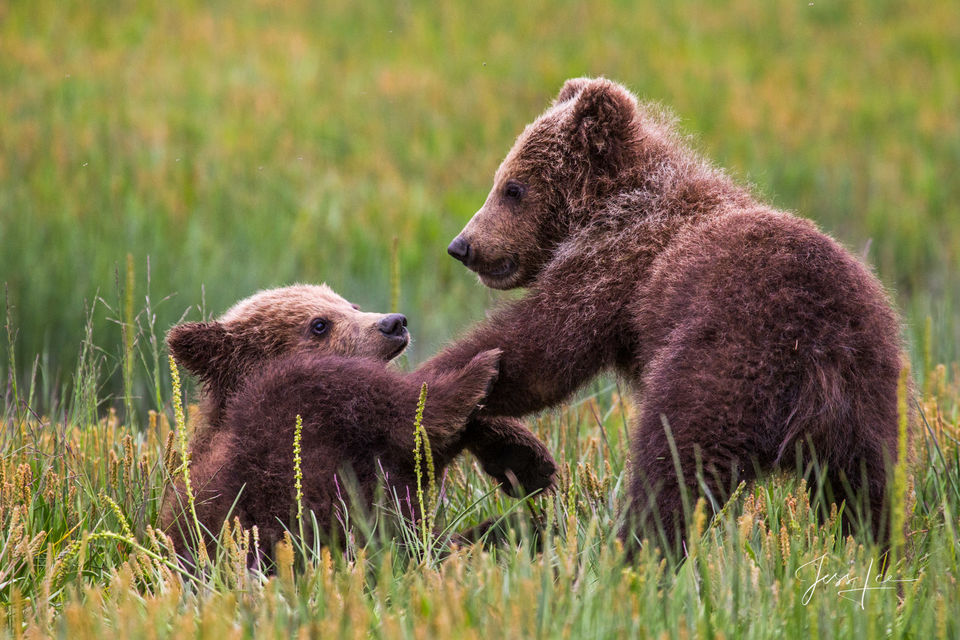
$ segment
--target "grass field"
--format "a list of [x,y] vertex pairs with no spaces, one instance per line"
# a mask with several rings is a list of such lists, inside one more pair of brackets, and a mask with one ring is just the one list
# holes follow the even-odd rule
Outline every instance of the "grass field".
[[[209,2],[35,2],[0,2],[0,280],[6,287],[8,337],[0,341],[3,426],[0,441],[0,606],[3,633],[146,637],[309,634],[394,636],[939,637],[960,637],[960,459],[957,448],[960,336],[960,22],[949,0],[817,2],[573,3]],[[707,507],[687,560],[677,572],[648,553],[629,569],[619,562],[614,520],[624,494],[625,421],[631,410],[608,379],[594,384],[580,399],[537,419],[535,427],[565,466],[560,491],[531,505],[548,532],[537,553],[527,505],[495,495],[470,459],[451,471],[438,521],[468,525],[507,511],[516,527],[516,544],[438,557],[436,545],[387,540],[327,556],[295,548],[273,578],[241,568],[229,544],[209,575],[196,579],[173,572],[162,544],[149,534],[164,485],[172,394],[161,337],[175,321],[213,315],[259,288],[298,281],[324,281],[367,309],[391,307],[391,252],[395,245],[401,282],[398,307],[412,320],[409,364],[417,364],[504,296],[485,290],[443,250],[484,198],[494,170],[521,128],[547,105],[567,77],[603,74],[673,108],[701,150],[775,204],[813,219],[876,267],[901,311],[927,422],[910,475],[915,495],[898,564],[871,591],[837,593],[863,584],[874,551],[816,521],[794,480],[778,477],[750,488],[717,519]]]

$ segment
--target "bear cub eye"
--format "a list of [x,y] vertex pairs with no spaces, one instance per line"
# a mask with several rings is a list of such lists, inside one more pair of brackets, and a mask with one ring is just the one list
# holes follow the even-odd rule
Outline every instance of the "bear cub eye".
[[320,336],[324,334],[328,329],[328,324],[323,318],[317,318],[312,320],[310,324],[310,330],[313,335]]
[[525,186],[515,181],[512,180],[507,182],[504,188],[504,194],[507,198],[518,202],[524,195],[526,190]]

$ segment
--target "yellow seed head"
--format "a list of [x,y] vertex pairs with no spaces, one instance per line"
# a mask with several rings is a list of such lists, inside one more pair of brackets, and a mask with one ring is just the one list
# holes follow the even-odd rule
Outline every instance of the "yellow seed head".
[[198,550],[201,562],[205,564],[209,561],[207,555],[201,526],[196,513],[195,500],[191,485],[187,444],[186,427],[182,402],[182,393],[179,372],[172,354],[169,358],[171,374],[176,431],[179,435],[180,451],[183,462],[182,466],[184,485],[190,512],[196,532]]
[[[423,416],[428,388],[425,381],[421,387],[414,422],[414,451],[415,473],[417,484],[417,498],[421,521],[421,531],[424,550],[428,548],[433,526],[433,516],[436,504],[436,483],[434,465],[428,437],[423,422]],[[424,471],[421,465],[421,455],[425,459],[428,488],[428,504],[424,503],[423,480]]]
[[894,562],[899,555],[904,543],[904,534],[906,511],[907,473],[908,424],[909,420],[907,401],[909,382],[909,365],[904,365],[899,379],[897,396],[898,406],[898,428],[897,459],[893,473],[893,484],[891,508],[891,529],[890,542],[894,555]]
[[785,560],[790,557],[790,543],[789,534],[786,525],[782,524],[780,532],[780,548],[783,560]]
[[122,440],[122,445],[124,453],[124,469],[125,473],[132,474],[134,470],[134,464],[135,460],[133,440],[131,434],[126,434]]
[[303,525],[302,520],[303,516],[302,493],[301,447],[302,417],[298,413],[296,417],[293,448],[294,454],[294,477],[296,497],[297,513],[297,520],[299,524],[301,539],[303,536]]
[[119,470],[120,466],[118,457],[114,449],[109,450],[108,463],[108,472],[110,487],[116,490],[119,488]]
[[275,551],[275,556],[277,568],[277,573],[281,580],[291,588],[293,587],[293,566],[294,558],[292,541],[288,531],[284,531],[283,539],[277,543]]
[[172,478],[178,472],[180,464],[179,456],[175,446],[175,432],[172,430],[167,433],[166,442],[164,446],[164,464],[168,473]]
[[25,463],[21,463],[18,467],[15,482],[15,493],[19,504],[26,506],[30,505],[32,498],[33,472],[29,464]]
[[738,520],[738,530],[741,541],[745,541],[751,534],[753,527],[753,518],[752,513],[746,512],[742,514]]

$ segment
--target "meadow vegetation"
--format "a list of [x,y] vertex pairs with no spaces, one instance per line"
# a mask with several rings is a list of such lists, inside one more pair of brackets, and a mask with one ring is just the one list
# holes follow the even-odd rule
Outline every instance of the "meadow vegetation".
[[[0,3],[0,270],[6,327],[0,345],[0,635],[138,637],[328,635],[394,637],[960,637],[960,366],[960,119],[960,22],[950,1],[621,3],[437,3],[244,0],[240,2],[36,2]],[[603,74],[671,107],[701,150],[774,203],[813,219],[874,265],[902,313],[917,388],[905,401],[923,408],[913,463],[903,469],[908,510],[905,534],[881,583],[872,542],[839,536],[836,513],[818,518],[797,479],[779,476],[746,488],[728,505],[700,504],[683,564],[668,564],[649,547],[628,565],[613,534],[625,487],[626,425],[634,408],[611,379],[601,380],[565,406],[530,421],[563,465],[557,493],[521,502],[500,496],[468,457],[451,467],[434,502],[437,535],[401,525],[399,537],[371,536],[362,513],[350,519],[344,546],[328,550],[304,548],[296,531],[272,570],[243,562],[254,534],[231,528],[203,572],[183,574],[155,526],[159,498],[182,465],[174,427],[174,394],[161,338],[173,322],[215,315],[261,287],[320,280],[372,311],[396,307],[408,315],[414,339],[406,366],[418,363],[504,296],[485,290],[443,250],[485,197],[493,171],[523,126],[545,107],[567,77]],[[497,546],[448,549],[447,534],[502,515],[504,540]],[[388,495],[373,516],[396,521]]]

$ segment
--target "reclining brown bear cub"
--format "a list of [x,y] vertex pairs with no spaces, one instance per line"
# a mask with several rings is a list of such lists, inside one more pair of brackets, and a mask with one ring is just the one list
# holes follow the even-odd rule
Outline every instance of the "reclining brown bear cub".
[[883,510],[889,463],[896,459],[898,379],[903,362],[898,319],[880,283],[867,267],[812,223],[766,205],[692,151],[658,107],[641,104],[626,88],[604,79],[568,80],[551,107],[524,130],[496,173],[487,201],[447,249],[492,288],[528,287],[526,296],[507,305],[424,365],[423,371],[455,370],[484,350],[502,348],[501,369],[480,416],[520,416],[560,402],[603,369],[612,369],[632,383],[640,409],[632,428],[632,475],[624,538],[660,540],[675,548],[684,530],[682,488],[720,503],[739,482],[776,468],[825,471],[827,498],[847,500],[846,515],[869,525],[882,541],[887,525]]
[[[408,517],[418,517],[415,498],[405,501],[410,487],[415,487],[413,422],[422,381],[429,385],[423,421],[431,445],[437,475],[466,447],[478,456],[484,469],[501,481],[509,492],[539,490],[551,486],[556,465],[547,450],[520,422],[510,419],[481,420],[467,429],[468,417],[475,411],[496,375],[499,352],[491,349],[478,354],[454,372],[404,374],[386,367],[386,363],[403,351],[409,340],[404,316],[364,313],[325,286],[298,285],[259,293],[237,304],[216,322],[190,323],[172,328],[167,342],[176,360],[203,381],[205,423],[191,442],[191,473],[198,519],[214,537],[231,509],[245,526],[258,525],[264,550],[269,552],[291,522],[294,505],[293,441],[296,415],[302,416],[303,508],[313,510],[321,528],[333,525],[340,500],[350,501],[343,473],[351,474],[365,507],[372,502],[379,478],[383,476],[402,499]],[[183,552],[185,539],[195,538],[185,510],[186,496],[181,479],[163,505],[161,523]]]

